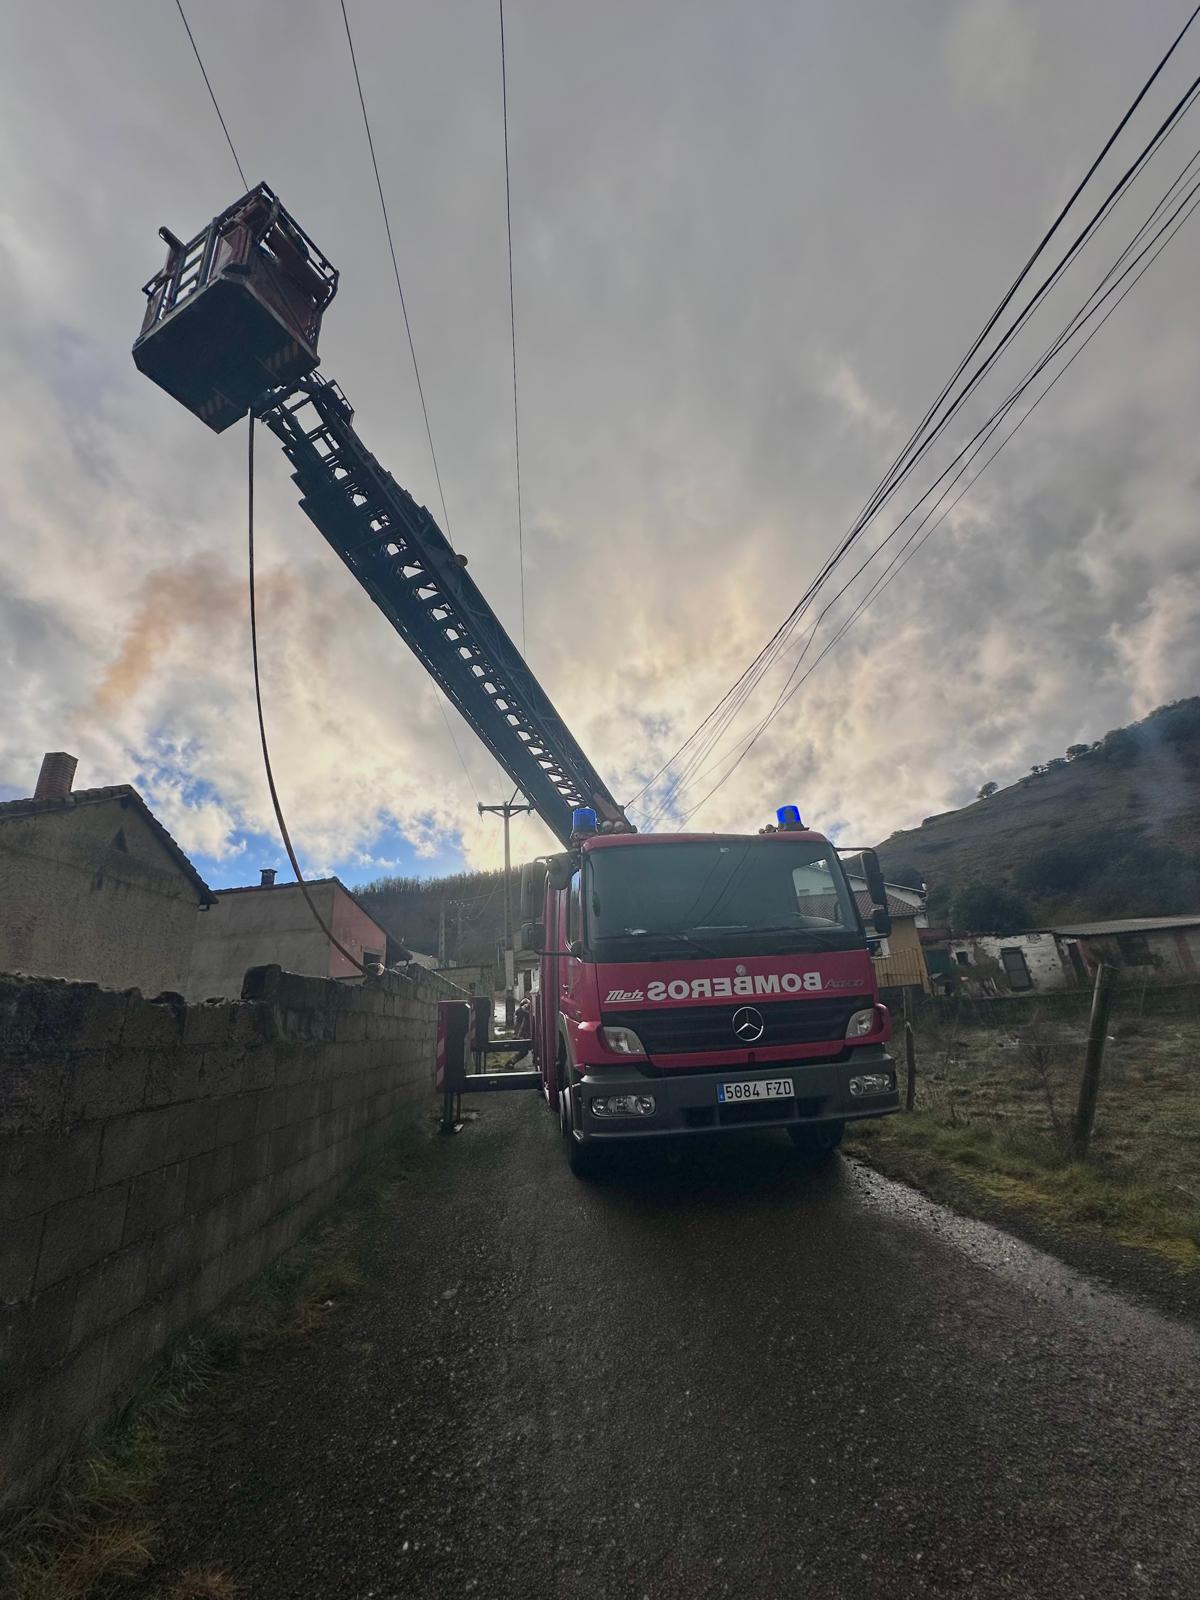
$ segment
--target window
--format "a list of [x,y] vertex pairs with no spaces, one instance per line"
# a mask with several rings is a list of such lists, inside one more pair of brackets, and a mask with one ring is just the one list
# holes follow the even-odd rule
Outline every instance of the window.
[[1024,953],[1019,947],[1009,947],[1000,949],[1000,958],[1010,986],[1014,991],[1033,989],[1033,984]]
[[965,950],[960,950],[955,952],[955,960],[960,967],[968,967],[971,965],[969,952]]
[[700,841],[622,844],[586,852],[589,947],[601,961],[670,959],[864,948],[862,926],[841,864],[825,843],[784,837],[775,839],[722,838]]
[[1124,933],[1117,936],[1117,943],[1121,964],[1125,966],[1154,966],[1154,959],[1146,935],[1139,933]]

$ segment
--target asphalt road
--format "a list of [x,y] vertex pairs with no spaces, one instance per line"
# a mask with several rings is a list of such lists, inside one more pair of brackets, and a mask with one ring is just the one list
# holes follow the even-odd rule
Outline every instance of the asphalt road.
[[1016,1596],[1057,1600],[1200,1596],[1200,1336],[1133,1306],[986,1225],[969,1223],[842,1159],[805,1171],[780,1135],[697,1149],[677,1168],[639,1152],[590,1185],[568,1176],[555,1123],[532,1095],[485,1101],[480,1120],[423,1160],[379,1273],[366,1293],[260,1371],[214,1393],[166,1483],[161,1508],[169,1530],[158,1582],[186,1566],[226,1568],[250,1597],[480,1597],[484,1600],[764,1597]]

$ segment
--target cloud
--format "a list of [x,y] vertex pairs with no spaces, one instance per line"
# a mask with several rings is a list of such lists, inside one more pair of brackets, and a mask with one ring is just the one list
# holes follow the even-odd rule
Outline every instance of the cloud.
[[1200,576],[1192,575],[1157,585],[1149,592],[1133,623],[1114,626],[1110,633],[1128,678],[1132,701],[1141,714],[1180,696],[1184,686],[1200,684]]
[[[552,8],[510,26],[509,59],[529,658],[553,701],[620,798],[633,794],[709,711],[788,612],[950,370],[1131,90],[1129,66],[1174,19],[1166,0],[1095,20],[1082,0],[1053,13],[1008,2],[951,9],[770,7],[742,12],[705,0],[696,6]],[[185,849],[230,864],[275,831],[255,724],[246,621],[244,452],[240,430],[216,438],[133,371],[128,348],[140,322],[139,288],[160,261],[159,223],[187,235],[233,197],[237,181],[176,18],[71,3],[69,32],[45,7],[19,10],[0,72],[1,266],[7,283],[0,374],[10,404],[0,423],[0,783],[29,792],[43,750],[66,745],[81,756],[80,783],[140,781]],[[878,838],[1197,685],[1187,606],[1196,595],[1194,433],[1200,378],[1178,325],[1195,307],[1186,235],[1137,291],[979,485],[814,673],[696,817],[697,826],[755,827],[784,799],[859,840]],[[520,636],[503,183],[494,39],[447,8],[427,8],[419,29],[395,7],[363,4],[356,28],[455,541],[510,632]],[[500,826],[475,808],[512,792],[472,734],[450,713],[473,783],[465,779],[425,674],[297,507],[286,463],[264,438],[258,453],[263,687],[272,756],[285,813],[306,861],[366,877],[395,860],[497,864]],[[253,9],[212,0],[200,41],[247,168],[266,175],[343,271],[323,337],[324,369],[346,388],[365,442],[418,499],[441,512],[342,42],[326,9],[302,5],[284,34]],[[670,812],[695,806],[772,704],[795,660],[787,653]],[[1050,336],[1136,224],[1133,205],[1013,354],[1012,371]],[[551,846],[539,822],[513,825],[518,856]],[[812,656],[849,615],[861,585],[821,625]],[[910,503],[899,495],[863,542],[879,543]],[[322,104],[322,118],[296,123],[295,104]]]

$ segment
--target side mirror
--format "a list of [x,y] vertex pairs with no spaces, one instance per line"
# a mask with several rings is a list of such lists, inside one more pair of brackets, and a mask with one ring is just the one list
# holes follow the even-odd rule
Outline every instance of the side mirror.
[[860,853],[862,868],[872,906],[872,925],[876,934],[881,937],[887,937],[892,929],[892,921],[887,906],[887,892],[881,868],[875,850],[863,849]]
[[543,863],[535,861],[523,865],[520,870],[520,882],[519,893],[520,915],[524,922],[532,922],[539,917],[542,909],[543,893],[546,880],[546,869]]
[[542,920],[523,923],[520,933],[521,948],[527,950],[541,950],[545,942],[545,926]]
[[570,856],[564,853],[550,858],[546,868],[550,888],[556,892],[560,892],[568,887],[572,878],[573,867]]
[[572,940],[567,947],[567,952],[571,957],[582,958],[585,954],[585,947],[581,940]]

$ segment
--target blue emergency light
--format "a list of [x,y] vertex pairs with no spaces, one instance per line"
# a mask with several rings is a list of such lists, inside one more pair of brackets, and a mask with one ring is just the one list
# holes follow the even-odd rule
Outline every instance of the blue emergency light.
[[802,828],[803,825],[799,808],[794,805],[786,805],[778,808],[776,813],[778,825],[781,829]]
[[597,815],[595,809],[588,807],[583,807],[572,810],[572,833],[593,833],[597,831]]

